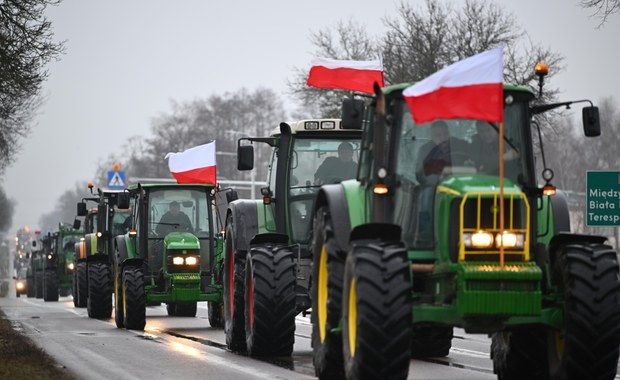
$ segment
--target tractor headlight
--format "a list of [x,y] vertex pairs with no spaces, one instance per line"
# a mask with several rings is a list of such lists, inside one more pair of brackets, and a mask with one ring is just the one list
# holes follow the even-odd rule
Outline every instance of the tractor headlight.
[[172,258],[172,263],[175,265],[183,265],[184,262],[184,258],[180,256],[176,256]]
[[72,262],[68,264],[67,267],[71,272],[74,268],[74,262],[73,264]]
[[185,258],[185,264],[188,265],[197,265],[198,263],[198,258],[195,256],[189,256]]
[[23,282],[19,281],[16,284],[16,288],[17,290],[21,290],[25,287],[24,286]]
[[492,233],[481,230],[473,233],[467,233],[463,234],[463,240],[465,247],[470,248],[487,248],[492,247],[494,238]]
[[47,258],[48,260],[52,260],[52,257],[54,257],[50,254],[48,254]]
[[502,234],[498,233],[495,239],[495,244],[498,249],[503,245],[504,248],[523,248],[524,244],[524,235],[520,233],[505,232]]

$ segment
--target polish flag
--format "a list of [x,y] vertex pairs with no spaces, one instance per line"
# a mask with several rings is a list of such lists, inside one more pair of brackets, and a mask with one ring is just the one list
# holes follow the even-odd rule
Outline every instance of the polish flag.
[[216,154],[215,141],[206,144],[194,147],[179,153],[167,153],[164,159],[168,159],[169,170],[179,184],[216,184]]
[[403,95],[417,124],[430,122],[436,119],[449,119],[456,118],[485,120],[491,122],[501,122],[503,118],[503,45],[492,49],[457,62],[435,73],[403,91]]
[[349,90],[369,93],[373,93],[373,85],[376,81],[382,88],[384,84],[383,68],[380,61],[366,61],[338,60],[323,58],[314,58],[307,81],[307,85],[320,88]]

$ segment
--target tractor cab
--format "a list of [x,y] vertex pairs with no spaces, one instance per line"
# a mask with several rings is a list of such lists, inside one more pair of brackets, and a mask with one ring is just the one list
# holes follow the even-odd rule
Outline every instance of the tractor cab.
[[137,256],[143,259],[147,268],[146,275],[151,277],[160,290],[164,290],[164,273],[199,272],[206,276],[211,273],[210,268],[215,252],[213,240],[213,226],[212,213],[210,208],[213,203],[213,186],[199,185],[145,185],[129,188],[133,198],[131,221],[125,225],[131,225],[133,229],[129,231],[130,236],[134,234]]

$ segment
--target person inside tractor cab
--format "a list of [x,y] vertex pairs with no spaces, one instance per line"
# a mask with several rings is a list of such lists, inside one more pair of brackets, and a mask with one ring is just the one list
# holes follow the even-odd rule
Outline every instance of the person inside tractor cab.
[[457,138],[451,137],[449,131],[447,123],[442,120],[436,120],[431,127],[431,140],[420,148],[419,158],[423,158],[418,160],[417,176],[419,181],[423,184],[434,184],[442,174],[445,168],[454,165],[463,165],[467,157],[463,155],[469,151],[467,142]]
[[351,143],[344,141],[338,147],[338,157],[332,156],[326,158],[316,171],[314,176],[316,185],[335,183],[348,179],[356,178],[357,172],[357,165],[353,160],[353,147]]
[[172,201],[169,205],[169,211],[162,216],[156,228],[156,234],[162,237],[171,232],[179,232],[192,231],[192,224],[188,216],[180,210],[180,204],[176,201]]

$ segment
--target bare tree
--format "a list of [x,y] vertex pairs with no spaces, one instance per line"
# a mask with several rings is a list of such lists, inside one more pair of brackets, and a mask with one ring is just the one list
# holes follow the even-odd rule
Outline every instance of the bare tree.
[[76,205],[84,197],[91,196],[86,185],[86,181],[76,182],[73,188],[67,190],[59,197],[53,210],[43,215],[39,218],[39,226],[43,232],[53,231],[57,229],[59,223],[72,223],[76,216],[77,210]]
[[4,188],[0,186],[0,235],[8,231],[12,224],[12,220],[15,208],[15,202],[8,198],[7,194],[5,193]]
[[[563,57],[547,48],[534,44],[516,22],[514,16],[495,4],[476,0],[467,0],[458,8],[453,8],[450,3],[426,0],[425,5],[418,8],[405,2],[400,4],[394,17],[386,17],[383,21],[388,31],[377,42],[367,35],[365,28],[351,21],[347,24],[339,23],[336,28],[311,34],[310,39],[316,48],[315,55],[324,57],[342,59],[370,59],[377,55],[377,51],[382,51],[386,83],[391,84],[413,82],[420,80],[448,65],[462,59],[495,47],[501,44],[505,45],[505,82],[528,86],[535,90],[537,81],[533,69],[537,62],[545,62],[551,67],[542,101],[553,100],[559,91],[550,85],[552,76],[562,71]],[[294,80],[289,83],[289,89],[302,105],[302,109],[308,110],[318,115],[338,117],[340,102],[345,92],[341,91],[309,88],[305,83],[309,69],[296,69]],[[351,32],[359,34],[360,38],[350,38]],[[354,49],[350,44],[358,44]]]
[[620,0],[582,0],[581,3],[582,7],[587,8],[593,8],[595,12],[594,16],[598,16],[601,20],[600,26],[606,22],[608,17],[620,11]]
[[[378,42],[369,37],[364,26],[349,18],[348,22],[340,21],[333,27],[311,33],[310,40],[316,49],[313,53],[316,57],[353,60],[374,60],[380,58],[380,51]],[[301,69],[294,69],[293,79],[289,81],[288,86],[292,95],[299,100],[301,107],[296,113],[296,119],[308,118],[340,117],[340,102],[349,92],[338,90],[329,90],[313,88],[306,85],[309,67]]]
[[28,134],[33,115],[41,101],[38,97],[42,84],[47,77],[45,66],[49,61],[57,57],[63,51],[63,44],[53,42],[53,35],[50,21],[43,15],[47,6],[60,4],[60,0],[5,0],[0,2],[0,170],[4,169],[12,160],[19,146],[18,139]]

